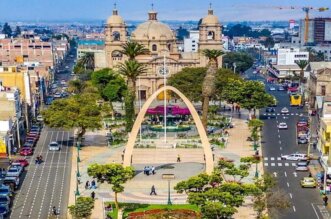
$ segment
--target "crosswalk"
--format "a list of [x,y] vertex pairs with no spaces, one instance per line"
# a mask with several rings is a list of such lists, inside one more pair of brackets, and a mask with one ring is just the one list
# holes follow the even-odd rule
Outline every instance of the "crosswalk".
[[263,162],[265,167],[296,167],[296,162],[294,161],[288,162],[290,161],[284,160],[282,160],[281,157],[264,157],[264,162]]
[[296,113],[288,113],[284,114],[280,113],[265,113],[261,115],[266,116],[299,116],[302,114]]

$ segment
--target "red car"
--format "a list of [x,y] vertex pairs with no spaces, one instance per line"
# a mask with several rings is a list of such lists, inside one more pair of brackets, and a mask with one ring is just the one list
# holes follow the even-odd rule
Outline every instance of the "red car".
[[33,155],[33,151],[32,148],[28,147],[25,147],[20,150],[20,155],[25,156],[29,156]]
[[18,163],[23,167],[25,167],[29,165],[29,162],[25,159],[18,159],[14,161],[13,164]]

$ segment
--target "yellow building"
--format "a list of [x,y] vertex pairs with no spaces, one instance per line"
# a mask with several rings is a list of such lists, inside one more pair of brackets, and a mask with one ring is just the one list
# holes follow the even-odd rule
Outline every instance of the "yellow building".
[[31,94],[30,77],[28,73],[26,72],[22,72],[18,71],[17,67],[11,66],[9,67],[0,67],[0,84],[2,87],[2,89],[9,89],[13,87],[15,87],[20,90],[21,98],[24,100],[29,104],[31,104]]
[[[127,27],[123,19],[115,8],[112,15],[108,19],[105,28],[105,47],[106,63],[109,68],[116,68],[119,63],[123,63],[127,58],[120,53],[122,46],[129,40],[140,43],[150,50],[149,54],[136,57],[137,61],[144,64],[148,69],[146,74],[140,76],[140,86],[136,85],[141,99],[146,99],[158,89],[164,85],[163,74],[163,70],[164,62],[166,65],[166,72],[168,76],[176,73],[187,67],[205,67],[208,63],[208,59],[200,52],[206,49],[216,49],[223,50],[222,35],[222,27],[217,17],[214,13],[212,9],[208,9],[208,14],[202,19],[199,28],[199,35],[198,52],[181,52],[178,48],[175,32],[167,25],[159,21],[157,17],[157,12],[153,10],[148,13],[148,20],[142,23],[132,32],[130,36],[127,35]],[[223,65],[221,56],[218,62],[219,66]]]
[[331,118],[321,118],[320,127],[320,134],[319,138],[320,140],[320,147],[321,151],[324,156],[328,155],[329,156],[329,160],[331,160],[330,154],[331,155],[330,151],[331,139]]

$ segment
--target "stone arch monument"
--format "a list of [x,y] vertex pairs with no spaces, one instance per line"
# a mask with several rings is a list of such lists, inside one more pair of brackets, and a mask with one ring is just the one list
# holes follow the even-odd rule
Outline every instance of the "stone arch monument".
[[184,102],[188,108],[192,116],[198,131],[200,137],[204,152],[206,165],[205,170],[207,174],[211,174],[214,168],[214,164],[212,152],[210,144],[204,128],[201,121],[199,116],[192,103],[188,100],[186,96],[177,89],[171,86],[166,86],[160,88],[154,93],[149,97],[141,109],[136,119],[132,129],[125,149],[123,165],[126,166],[131,166],[131,159],[136,139],[142,122],[143,122],[145,115],[153,100],[157,98],[158,95],[162,92],[169,90],[177,94]]

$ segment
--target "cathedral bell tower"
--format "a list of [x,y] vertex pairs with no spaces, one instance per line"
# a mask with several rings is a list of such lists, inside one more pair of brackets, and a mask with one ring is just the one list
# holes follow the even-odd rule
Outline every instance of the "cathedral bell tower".
[[115,67],[118,63],[122,61],[123,55],[118,51],[122,50],[122,45],[126,43],[127,39],[127,34],[126,25],[124,21],[120,15],[119,17],[118,11],[115,4],[112,15],[107,19],[107,22],[105,26],[105,37],[106,35],[105,44],[105,48],[107,63],[107,67],[111,68]]

